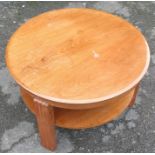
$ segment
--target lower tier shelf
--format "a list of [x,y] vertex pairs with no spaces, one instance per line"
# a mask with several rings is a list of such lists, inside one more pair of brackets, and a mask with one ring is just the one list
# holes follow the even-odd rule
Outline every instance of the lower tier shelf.
[[[132,100],[134,96],[135,88],[121,95],[109,100],[105,101],[102,102],[104,103],[100,106],[95,108],[80,110],[63,109],[63,108],[54,107],[55,122],[56,126],[65,128],[78,129],[95,127],[106,123],[116,118],[128,107]],[[21,89],[21,94],[24,101],[30,110],[34,113],[35,113],[35,108],[33,100],[33,97],[23,89]]]

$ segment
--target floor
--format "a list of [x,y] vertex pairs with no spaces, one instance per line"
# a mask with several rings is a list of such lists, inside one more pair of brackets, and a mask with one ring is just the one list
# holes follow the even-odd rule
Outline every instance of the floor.
[[155,152],[155,2],[0,2],[0,152],[50,152],[42,147],[39,142],[38,132],[35,119],[33,115],[26,107],[19,95],[18,87],[14,81],[10,76],[6,67],[4,56],[5,50],[8,40],[12,34],[19,26],[30,18],[38,14],[46,11],[60,8],[75,7],[83,7],[94,8],[112,13],[121,16],[135,25],[142,31],[148,41],[151,52],[151,62],[147,73],[141,83],[141,87],[134,106],[126,111],[117,119],[105,125],[95,128],[84,130],[73,130],[57,128],[58,142],[58,147],[54,152]]

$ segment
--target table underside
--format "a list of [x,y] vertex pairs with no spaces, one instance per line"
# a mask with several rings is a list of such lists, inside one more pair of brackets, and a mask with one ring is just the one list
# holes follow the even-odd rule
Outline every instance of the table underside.
[[[55,125],[59,127],[75,129],[89,128],[98,126],[108,122],[115,119],[116,118],[130,105],[132,101],[135,96],[136,90],[136,88],[134,88],[129,91],[121,95],[109,100],[103,101],[99,106],[92,108],[86,109],[82,109],[82,105],[81,104],[81,109],[67,109],[58,107],[54,107],[54,113]],[[35,114],[35,105],[36,103],[34,101],[35,96],[26,91],[25,89],[21,88],[21,95],[24,101],[30,110]],[[52,112],[53,106],[49,106],[49,108],[52,108],[51,110]],[[98,105],[96,103],[92,103],[90,104],[94,104]],[[51,101],[48,101],[49,105]],[[37,95],[36,98],[38,98]]]

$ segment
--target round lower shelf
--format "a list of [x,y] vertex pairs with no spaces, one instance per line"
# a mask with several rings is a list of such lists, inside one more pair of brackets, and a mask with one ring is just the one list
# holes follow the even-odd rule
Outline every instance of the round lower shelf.
[[[110,100],[104,101],[103,100],[103,105],[95,108],[80,110],[75,110],[59,108],[55,107],[55,120],[56,126],[65,128],[78,129],[95,127],[108,122],[116,118],[117,117],[127,108],[131,101],[134,95],[135,88],[117,97]],[[22,89],[21,90],[21,94],[23,98],[24,101],[32,112],[35,113],[35,107],[34,105],[32,96],[28,93]]]

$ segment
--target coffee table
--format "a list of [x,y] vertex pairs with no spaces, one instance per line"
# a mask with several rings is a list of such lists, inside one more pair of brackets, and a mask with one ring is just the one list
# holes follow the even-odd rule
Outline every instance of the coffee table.
[[108,122],[119,116],[125,109],[133,104],[138,90],[138,85],[148,68],[150,58],[149,49],[146,40],[138,29],[124,19],[105,12],[92,9],[76,8],[70,8],[46,12],[31,19],[21,26],[12,36],[8,44],[6,51],[6,61],[9,71],[18,84],[20,88],[21,95],[28,108],[35,114],[37,121],[42,145],[47,148],[53,150],[56,146],[56,141],[55,126],[74,129],[89,128],[97,126]]

